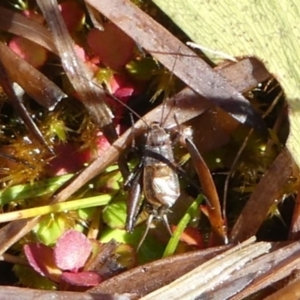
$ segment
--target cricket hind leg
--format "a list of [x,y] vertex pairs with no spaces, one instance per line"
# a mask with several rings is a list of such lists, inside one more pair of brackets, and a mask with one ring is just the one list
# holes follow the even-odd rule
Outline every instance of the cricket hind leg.
[[[193,141],[193,131],[191,127],[187,127],[182,130],[176,131],[175,133],[175,137],[177,141],[178,142],[187,149],[191,157],[191,159],[194,163],[195,165],[199,165],[199,160],[201,160],[201,156],[198,150]],[[186,179],[189,184],[193,186],[197,190],[199,194],[201,193],[203,194],[203,190],[195,181],[190,179],[186,174],[185,170],[184,169],[180,167],[178,171],[178,172],[181,176],[185,176]],[[207,205],[212,209],[213,207],[211,202],[204,194],[204,199]],[[175,113],[174,115],[174,119],[177,125],[177,128],[182,128],[179,124]]]
[[131,173],[127,163],[129,157],[131,153],[135,153],[138,152],[138,149],[136,148],[134,136],[134,122],[132,114],[130,114],[131,124],[131,131],[130,135],[132,135],[133,136],[131,146],[129,150],[125,151],[125,153],[121,154],[118,159],[118,165],[123,178],[124,182],[128,181],[129,176],[130,178]]
[[142,180],[143,170],[142,161],[137,167],[135,171],[131,174],[130,174],[128,178],[124,184],[124,189],[129,191],[129,193],[127,203],[127,209],[126,226],[126,231],[132,233],[137,219],[141,211],[142,207],[142,196],[141,198],[142,190]]
[[[132,233],[137,219],[141,211],[142,207],[142,196],[141,198],[142,190],[143,166],[143,160],[141,159],[139,164],[137,165],[133,171],[130,171],[127,164],[127,173],[125,178],[123,175],[124,181],[124,190],[126,190],[130,193],[128,195],[127,206],[127,213],[125,229],[128,232]],[[126,159],[128,162],[128,156],[132,153],[140,153],[139,149],[136,147],[135,142],[134,135],[134,131],[133,127],[134,123],[132,115],[131,114],[132,129],[131,134],[133,135],[131,149],[127,152]]]

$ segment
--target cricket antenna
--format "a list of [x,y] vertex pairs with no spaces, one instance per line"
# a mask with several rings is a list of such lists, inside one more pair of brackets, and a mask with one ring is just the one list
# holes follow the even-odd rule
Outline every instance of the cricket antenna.
[[[145,124],[148,129],[149,127],[149,126],[145,120],[144,120],[142,116],[141,116],[129,106],[120,100],[120,99],[113,95],[105,88],[101,85],[96,83],[95,80],[95,78],[93,78],[91,82],[93,84],[101,88],[107,96],[111,97],[114,100],[119,104],[126,108],[127,109],[134,115],[139,119],[141,119],[144,124]],[[87,80],[87,78],[79,75],[81,77],[82,77]]]
[[[174,62],[172,67],[171,72],[169,79],[168,84],[171,85],[171,81],[174,75],[173,76],[175,68],[175,67],[177,60],[177,59],[179,55],[180,48],[179,46],[177,53],[176,53]],[[171,110],[172,109],[169,110],[167,115],[164,118],[164,114],[166,105],[166,100],[164,100],[162,108],[161,119],[160,124],[163,124],[168,117],[169,114],[170,116]]]
[[129,106],[128,105],[124,103],[119,99],[115,96],[108,92],[107,90],[103,89],[106,94],[121,105],[127,109],[134,115],[139,119],[141,119],[144,124],[145,124],[148,129],[149,127],[149,126],[145,120],[144,120],[142,116],[141,116]]

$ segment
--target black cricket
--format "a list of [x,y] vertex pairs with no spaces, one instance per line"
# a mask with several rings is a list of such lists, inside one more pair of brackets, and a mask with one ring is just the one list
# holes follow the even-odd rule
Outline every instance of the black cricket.
[[171,138],[164,128],[157,122],[152,122],[147,130],[145,144],[141,161],[133,175],[126,181],[125,186],[129,188],[129,196],[127,210],[126,231],[132,232],[142,204],[140,200],[142,188],[145,200],[145,206],[149,214],[146,230],[139,244],[138,249],[143,242],[147,234],[152,223],[153,219],[162,219],[171,235],[171,230],[168,222],[167,215],[169,208],[173,206],[180,194],[180,189],[178,177],[176,170]]

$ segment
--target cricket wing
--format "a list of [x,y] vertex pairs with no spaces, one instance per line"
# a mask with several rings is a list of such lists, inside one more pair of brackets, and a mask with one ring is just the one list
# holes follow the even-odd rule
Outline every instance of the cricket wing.
[[156,206],[164,206],[171,207],[176,201],[180,195],[180,191],[178,177],[177,175],[171,168],[164,164],[160,164],[160,166],[156,166],[155,168],[151,168],[151,171],[147,174],[151,174],[151,179],[146,179],[148,182],[147,186],[151,188],[147,190],[149,193],[146,192],[145,195],[149,202]]

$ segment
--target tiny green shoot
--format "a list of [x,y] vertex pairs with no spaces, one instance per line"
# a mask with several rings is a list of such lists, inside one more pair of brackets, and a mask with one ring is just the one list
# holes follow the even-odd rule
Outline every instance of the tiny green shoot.
[[201,204],[204,199],[203,195],[201,194],[193,201],[189,208],[187,210],[185,214],[180,221],[175,231],[170,239],[166,248],[164,252],[163,257],[167,257],[173,255],[176,249],[179,242],[181,236],[187,226],[192,219],[195,214],[196,214],[200,204]]

